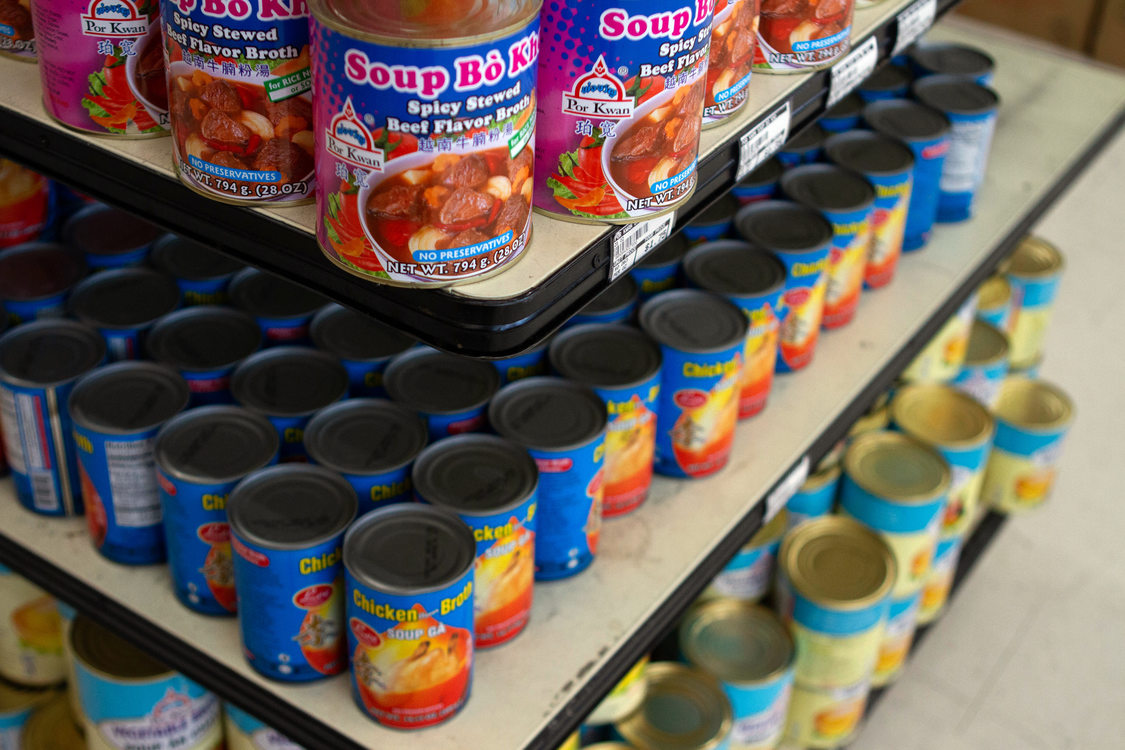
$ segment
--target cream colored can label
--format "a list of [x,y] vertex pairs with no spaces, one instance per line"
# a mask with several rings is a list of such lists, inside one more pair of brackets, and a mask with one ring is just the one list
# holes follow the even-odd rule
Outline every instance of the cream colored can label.
[[61,623],[55,601],[45,592],[0,564],[0,675],[16,683],[26,685],[48,685],[62,682],[66,676],[66,663],[63,655]]
[[902,380],[913,383],[949,382],[953,380],[959,373],[964,363],[977,303],[977,295],[974,293],[913,361],[902,374]]
[[802,685],[822,690],[833,689],[868,681],[874,669],[885,628],[883,621],[868,630],[850,635],[836,635],[813,631],[794,621],[791,628],[796,647],[795,680]]
[[1061,451],[1061,441],[1030,456],[1020,456],[995,447],[990,457],[986,473],[982,495],[987,506],[1006,513],[1030,510],[1042,504],[1051,493],[1057,474],[1056,464]]
[[1021,308],[1016,316],[1016,323],[1010,339],[1010,359],[1012,366],[1018,368],[1032,364],[1039,356],[1042,351],[1044,341],[1051,317],[1052,309],[1048,306],[1033,309]]
[[872,683],[877,686],[887,685],[902,671],[916,631],[922,593],[903,600],[892,602],[890,614],[880,648]]
[[792,694],[785,736],[787,741],[799,747],[828,750],[846,744],[855,732],[863,716],[870,687],[866,679],[850,685],[830,690],[816,690],[798,684],[794,686]]

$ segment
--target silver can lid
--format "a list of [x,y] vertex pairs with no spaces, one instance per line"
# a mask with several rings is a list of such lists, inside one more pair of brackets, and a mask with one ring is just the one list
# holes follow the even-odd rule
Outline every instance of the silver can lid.
[[264,417],[237,406],[217,405],[191,409],[172,418],[157,435],[153,449],[157,466],[171,477],[198,484],[217,484],[235,481],[272,463],[279,450],[279,437],[276,430]]
[[310,414],[344,397],[350,387],[346,369],[332,355],[307,347],[284,346],[261,351],[245,359],[234,371],[231,382],[231,392],[238,403],[261,413],[272,416],[298,416]]
[[165,365],[150,362],[124,361],[98,368],[78,381],[68,398],[68,410],[73,421],[83,427],[100,433],[124,435],[151,430],[160,426],[187,407],[190,395],[187,384],[181,375]]
[[530,454],[521,446],[505,438],[482,434],[466,434],[441,440],[423,451],[414,464],[412,478],[415,494],[424,502],[443,507],[463,515],[492,515],[516,508],[535,493],[538,482],[538,469]]
[[343,533],[355,519],[359,503],[351,485],[338,474],[322,467],[290,463],[255,471],[238,484],[228,497],[226,507],[228,519],[233,532],[243,539],[263,548],[283,550],[302,549],[326,542]]
[[383,399],[349,399],[322,409],[310,421],[304,431],[303,442],[310,457],[316,463],[344,474],[359,475],[379,474],[405,466],[414,460],[426,445],[428,436],[425,420],[416,413],[398,404]]

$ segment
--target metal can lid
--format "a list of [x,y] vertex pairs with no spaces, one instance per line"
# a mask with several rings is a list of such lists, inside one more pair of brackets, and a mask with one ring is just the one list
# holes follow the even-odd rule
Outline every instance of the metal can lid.
[[566,329],[554,337],[549,346],[548,357],[553,371],[566,378],[598,388],[622,388],[645,383],[661,371],[662,355],[658,345],[643,332],[630,326],[615,324],[585,324]]
[[543,450],[565,450],[586,445],[604,435],[608,419],[606,404],[589,386],[557,377],[539,376],[523,379],[507,385],[497,393],[489,407],[489,420],[495,432],[522,446]]
[[100,204],[85,207],[69,218],[62,227],[62,239],[65,244],[92,255],[111,256],[133,252],[150,244],[160,236],[162,231],[159,227],[131,213],[115,207]]
[[1045,381],[1019,377],[1006,379],[1002,386],[994,411],[997,418],[1029,431],[1055,431],[1067,425],[1073,419],[1074,409],[1072,400],[1059,388]]
[[747,336],[748,324],[745,314],[732,303],[720,295],[700,290],[679,289],[661,293],[648,300],[641,308],[639,318],[641,328],[651,337],[660,343],[679,351],[704,354],[725,350],[735,346]]
[[757,247],[777,253],[792,253],[815,252],[825,249],[835,236],[832,226],[818,211],[796,202],[779,200],[770,200],[744,206],[737,215],[735,222],[739,234],[746,240]]
[[145,326],[176,309],[180,301],[180,292],[172,278],[162,273],[144,268],[122,268],[104,271],[89,277],[76,286],[69,299],[70,312],[79,320],[99,328],[118,329],[130,329]]
[[145,431],[158,427],[187,407],[191,395],[186,382],[180,374],[165,365],[140,361],[123,361],[98,368],[78,381],[68,399],[68,411],[73,421],[83,427],[100,433],[121,435]]
[[934,140],[944,137],[952,127],[947,116],[941,111],[917,102],[901,99],[891,99],[872,102],[865,106],[863,116],[868,125],[877,132],[909,142]]
[[977,317],[972,324],[965,360],[965,366],[982,366],[996,363],[1007,359],[1009,354],[1009,343],[1008,336],[997,327]]
[[511,34],[525,27],[539,14],[543,0],[514,0],[502,3],[477,2],[448,5],[449,12],[428,13],[399,3],[334,0],[316,0],[311,5],[312,14],[322,23],[359,38],[397,46],[446,47],[480,43]]
[[150,357],[180,370],[204,372],[235,365],[258,350],[261,343],[261,332],[255,320],[246,313],[229,307],[213,306],[195,306],[176,311],[161,318],[148,333],[146,345]]
[[684,274],[694,286],[729,297],[757,297],[779,291],[784,287],[787,275],[785,265],[771,252],[758,249],[744,242],[733,240],[719,240],[698,245],[689,252],[684,260]]
[[277,431],[267,419],[241,407],[225,405],[217,405],[190,409],[172,418],[157,435],[153,448],[156,464],[164,473],[181,480],[198,484],[215,484],[232,482],[269,465],[277,454],[280,440]]
[[919,384],[907,386],[897,391],[891,405],[891,417],[895,424],[907,434],[925,443],[940,447],[953,448],[979,445],[990,438],[994,429],[994,422],[987,409],[972,397],[945,384]]
[[827,132],[819,124],[813,123],[791,138],[782,146],[781,151],[788,153],[804,153],[821,148],[827,136]]
[[279,550],[303,549],[327,542],[345,531],[355,519],[358,503],[355,491],[349,483],[338,474],[323,467],[305,464],[289,463],[266,468],[256,471],[240,482],[229,495],[226,508],[231,530],[241,538],[261,547]]
[[645,675],[648,684],[645,699],[635,712],[615,724],[615,729],[630,745],[641,750],[715,750],[724,746],[733,725],[733,714],[730,702],[718,681],[706,672],[674,662],[655,662],[646,666]]
[[279,276],[253,268],[247,268],[236,275],[230,285],[228,293],[232,304],[257,317],[280,318],[298,318],[311,315],[330,301],[320,294]]
[[953,43],[924,42],[914,45],[908,54],[909,59],[917,66],[930,73],[978,77],[987,74],[996,67],[993,58],[981,50],[970,46]]
[[65,693],[51,693],[53,697],[32,713],[23,728],[20,750],[86,750],[87,744],[72,712],[70,700]]
[[912,93],[920,102],[943,112],[967,115],[984,114],[995,110],[1000,102],[999,96],[991,89],[962,77],[946,75],[935,75],[921,78],[912,85]]
[[878,69],[862,82],[858,90],[863,91],[881,92],[894,91],[907,88],[915,78],[906,67],[892,64],[888,64]]
[[1005,266],[1005,272],[1013,276],[1021,278],[1033,278],[1049,276],[1060,272],[1064,265],[1063,255],[1057,247],[1043,239],[1035,236],[1025,237],[1007,260]]
[[500,386],[499,374],[491,362],[443,352],[426,347],[419,347],[408,351],[392,360],[384,372],[384,388],[392,399],[418,411],[431,414],[454,414],[483,406],[491,399]]
[[237,403],[269,416],[298,416],[310,414],[344,397],[350,387],[346,369],[331,355],[310,347],[282,346],[258,352],[246,358],[234,371],[231,381],[231,391]]
[[158,677],[170,676],[174,673],[169,667],[123,638],[99,624],[85,614],[77,614],[70,628],[70,642],[74,657],[87,669],[112,682],[142,682]]
[[835,463],[819,470],[807,478],[800,488],[801,492],[810,492],[818,490],[838,480],[842,471],[841,467],[839,463]]
[[696,218],[690,222],[690,226],[695,226],[728,222],[732,220],[740,205],[737,199],[730,193],[726,193],[713,202]]
[[768,546],[780,540],[787,529],[788,523],[788,509],[782,508],[767,522],[763,524],[744,547],[746,549],[758,548]]
[[636,302],[639,292],[636,280],[629,274],[625,274],[599,294],[579,311],[578,315],[600,315],[623,311]]
[[50,387],[71,381],[98,366],[105,358],[106,342],[96,330],[78,322],[60,319],[45,319],[22,324],[0,336],[0,380],[31,387]]
[[197,281],[220,280],[246,268],[245,264],[208,246],[174,234],[166,234],[155,243],[150,255],[150,262],[158,269],[176,278]]
[[446,508],[461,515],[491,515],[514,509],[526,501],[536,492],[539,476],[536,464],[526,449],[511,440],[487,434],[466,434],[447,438],[423,450],[413,467],[412,478],[415,494],[424,502]]
[[802,596],[822,606],[845,611],[863,609],[889,596],[896,576],[895,562],[891,550],[877,534],[860,523],[844,516],[823,516],[802,523],[785,536],[779,553],[778,563],[787,581]]
[[638,263],[637,267],[646,269],[666,267],[678,263],[692,246],[682,231],[674,234],[649,253]]
[[413,461],[427,444],[428,434],[425,420],[415,412],[399,404],[387,400],[360,398],[341,401],[319,411],[306,426],[303,439],[305,447],[314,462],[344,474],[355,475],[374,475],[400,468]]
[[823,116],[826,118],[836,118],[855,117],[860,115],[865,104],[863,99],[858,93],[854,92],[849,94],[832,106],[827,109]]
[[310,335],[315,346],[343,359],[355,361],[381,361],[404,352],[416,344],[417,340],[369,316],[337,304],[331,304],[321,309],[314,317],[311,324]]
[[388,594],[411,595],[443,590],[461,579],[474,566],[477,545],[472,529],[455,514],[434,506],[413,503],[386,506],[367,513],[347,531],[343,545],[343,561],[348,572],[365,586]]
[[993,310],[1008,305],[1011,300],[1012,291],[1010,282],[1003,274],[994,274],[985,280],[981,285],[978,292],[978,311],[984,311]]
[[951,471],[947,461],[932,446],[899,432],[873,431],[856,436],[847,448],[844,459],[844,470],[850,479],[867,492],[888,502],[910,504],[930,502],[948,492],[951,481]]
[[679,628],[679,642],[681,651],[688,662],[726,683],[738,685],[759,684],[775,680],[789,670],[795,657],[795,645],[786,627],[772,611],[752,603],[733,599],[713,599],[697,605],[686,614]]
[[859,173],[832,164],[810,164],[792,168],[782,177],[781,188],[786,197],[820,211],[860,211],[871,207],[875,200],[875,190],[867,180]]
[[7,249],[0,256],[0,299],[29,301],[56,296],[71,288],[86,275],[88,269],[83,257],[69,248],[57,244],[36,242],[24,244]]
[[780,160],[775,157],[771,157],[740,181],[738,183],[739,186],[748,187],[762,187],[777,183],[783,173],[784,168]]
[[0,716],[24,710],[46,700],[55,695],[55,691],[48,689],[35,689],[21,687],[0,682]]
[[825,152],[831,161],[840,166],[863,174],[884,175],[900,174],[913,169],[915,159],[910,149],[896,138],[875,132],[856,130],[830,136],[825,145]]

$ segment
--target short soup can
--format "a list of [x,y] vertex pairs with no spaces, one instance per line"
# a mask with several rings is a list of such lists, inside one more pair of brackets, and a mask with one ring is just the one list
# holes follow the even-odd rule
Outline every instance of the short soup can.
[[999,395],[1000,389],[1009,372],[1009,340],[1007,335],[1000,329],[978,316],[972,326],[965,359],[960,372],[951,382],[954,387],[974,398],[987,408],[993,408]]
[[1064,267],[1064,257],[1056,246],[1037,237],[1027,237],[1017,248],[1003,266],[1014,296],[1014,321],[1010,335],[1011,339],[1010,360],[1013,369],[1024,368],[1033,363],[1043,355],[1043,345],[1050,319],[1052,308]]
[[777,556],[781,541],[788,525],[787,511],[782,509],[752,537],[714,579],[700,597],[705,599],[726,598],[754,603],[764,598],[773,587]]
[[384,387],[390,399],[421,414],[426,420],[431,441],[458,434],[481,431],[486,427],[488,404],[500,387],[500,375],[490,362],[439,351],[428,347],[417,347],[393,359],[384,372]]
[[383,374],[391,359],[416,345],[415,339],[366,315],[337,304],[330,304],[321,309],[312,320],[310,334],[313,343],[317,348],[337,356],[348,372],[350,383],[349,396],[354,397],[384,397]]
[[174,281],[166,275],[144,268],[123,268],[104,271],[87,278],[76,286],[70,297],[69,306],[72,315],[80,321],[96,328],[106,341],[108,356],[111,361],[138,359],[144,358],[146,337],[157,319],[174,311],[180,303],[180,296]]

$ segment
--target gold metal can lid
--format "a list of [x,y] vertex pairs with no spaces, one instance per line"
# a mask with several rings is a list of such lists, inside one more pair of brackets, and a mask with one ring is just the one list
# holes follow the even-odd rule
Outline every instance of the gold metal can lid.
[[1003,274],[994,274],[985,280],[978,289],[978,310],[984,311],[993,310],[1009,304],[1012,291],[1010,282]]
[[896,395],[891,407],[893,422],[907,434],[929,445],[948,448],[967,447],[977,445],[989,439],[994,429],[994,421],[987,409],[972,397],[945,384],[919,384],[903,388]]
[[820,489],[827,485],[836,481],[839,477],[842,471],[840,465],[837,463],[825,467],[819,470],[807,478],[800,488],[799,492],[812,492]]
[[1041,238],[1034,236],[1028,236],[1020,243],[1007,260],[1004,267],[1007,274],[1023,278],[1032,278],[1050,276],[1060,272],[1064,265],[1064,259],[1060,250],[1054,245]]
[[771,610],[748,602],[731,599],[715,599],[697,605],[688,612],[679,628],[679,642],[681,651],[688,662],[727,684],[760,684],[774,681],[789,669],[794,659],[795,647],[789,631]]
[[844,516],[825,516],[807,521],[790,532],[783,541],[779,556],[779,564],[787,581],[802,596],[822,606],[839,610],[857,610],[870,606],[888,596],[896,576],[896,567],[891,550],[877,534],[858,522]]
[[886,403],[866,413],[855,421],[849,431],[848,435],[853,438],[866,433],[886,429],[890,422],[890,416]]
[[997,418],[1028,431],[1055,431],[1065,426],[1072,420],[1074,412],[1073,402],[1068,395],[1059,388],[1048,382],[1021,377],[1007,379],[1003,384],[994,411]]
[[704,671],[673,662],[656,662],[646,668],[648,688],[645,700],[632,714],[615,724],[616,731],[636,750],[711,750],[723,746],[731,730],[733,719],[732,707],[719,682]]
[[1007,335],[997,327],[986,321],[976,318],[973,323],[967,348],[964,366],[985,366],[997,363],[1008,358],[1009,354],[1009,340]]
[[744,548],[748,550],[767,546],[781,539],[787,529],[788,519],[788,511],[783,507],[770,521],[762,526],[751,538]]
[[79,613],[74,619],[70,635],[74,657],[88,670],[113,682],[144,681],[174,673],[167,666],[86,616]]
[[906,504],[928,502],[948,492],[951,482],[951,470],[946,460],[930,445],[898,432],[877,431],[865,433],[855,438],[849,446],[844,459],[844,472],[865,491],[887,501]]
[[43,689],[25,688],[0,682],[0,715],[18,712],[28,708],[51,697],[56,692],[50,689]]
[[24,726],[20,746],[21,750],[86,750],[87,744],[71,711],[69,701],[65,694],[56,693],[54,698],[45,703],[32,714]]

